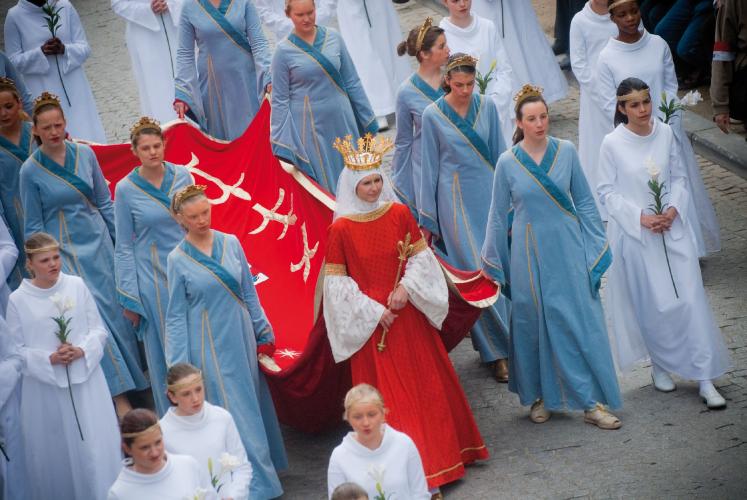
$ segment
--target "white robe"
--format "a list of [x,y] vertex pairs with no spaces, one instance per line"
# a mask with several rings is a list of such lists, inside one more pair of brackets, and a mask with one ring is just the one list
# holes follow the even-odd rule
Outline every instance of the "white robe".
[[[686,175],[671,128],[655,119],[652,132],[647,136],[638,136],[622,124],[604,138],[600,149],[598,195],[609,213],[608,238],[614,258],[608,277],[606,310],[614,339],[613,345],[619,367],[624,371],[649,354],[653,362],[667,371],[687,379],[710,380],[722,375],[729,368],[729,360],[725,345],[715,321],[704,290],[692,229],[693,215],[689,210]],[[647,208],[653,201],[648,184],[647,166],[652,160],[661,171],[660,180],[669,194],[663,200],[679,212],[670,230],[664,233],[669,262],[679,299],[675,294],[667,263],[662,236],[642,227],[639,216],[652,213]]]
[[0,215],[0,318],[4,318],[8,299],[10,292],[10,288],[6,281],[9,275],[13,272],[18,256],[18,250],[3,218]]
[[[235,500],[246,500],[249,495],[249,487],[252,475],[252,470],[234,420],[230,413],[222,408],[205,401],[203,408],[198,414],[190,416],[178,416],[173,406],[168,410],[160,422],[167,451],[172,454],[188,455],[196,459],[199,466],[207,473],[208,469],[208,459],[212,459],[214,476],[221,475],[219,482],[222,486],[219,492],[221,497],[229,497]],[[237,458],[240,465],[230,473],[221,474],[220,458],[223,453],[227,453]]]
[[[662,118],[663,114],[658,108],[661,102],[662,93],[667,93],[667,99],[677,98],[678,85],[671,53],[667,43],[660,37],[643,30],[643,36],[636,42],[627,44],[612,37],[600,53],[597,63],[597,75],[593,85],[593,97],[604,111],[602,119],[607,120],[606,133],[612,132],[613,127],[617,87],[622,80],[629,77],[637,77],[649,85],[654,115]],[[699,256],[720,250],[719,224],[715,212],[705,188],[692,146],[684,131],[681,112],[670,119],[687,177],[693,221],[699,221],[693,226]]]
[[515,94],[524,83],[531,83],[544,89],[543,96],[548,103],[562,99],[567,95],[568,87],[567,81],[557,62],[546,36],[539,23],[530,0],[472,0],[472,13],[490,19],[495,25],[509,58],[518,86],[513,89]]
[[[59,96],[67,122],[67,130],[72,137],[98,143],[105,143],[106,139],[102,123],[99,116],[93,94],[82,65],[90,57],[91,50],[77,12],[68,0],[58,0],[56,6],[60,11],[60,28],[56,36],[66,45],[64,54],[56,56],[43,54],[41,48],[44,43],[51,38],[42,10],[26,0],[18,0],[18,4],[8,10],[4,28],[6,54],[21,73],[29,90],[35,98],[44,91],[48,91]],[[57,70],[56,57],[59,63],[59,68],[70,103],[69,105]]]
[[25,451],[21,430],[21,422],[19,412],[21,387],[20,382],[23,369],[23,361],[17,346],[8,333],[8,328],[4,319],[0,316],[0,382],[0,436],[0,440],[10,461],[0,455],[0,498],[7,499],[24,499],[28,497],[27,490],[28,479],[26,474]]
[[[136,472],[132,469],[132,459],[125,459],[122,463],[122,467],[116,480],[109,490],[107,500],[190,500],[197,497],[203,500],[213,500],[218,498],[211,486],[209,476],[198,464],[194,458],[184,455],[168,454],[166,463],[161,470],[153,474],[144,474]],[[204,490],[204,496],[197,496],[200,490]]]
[[592,97],[593,85],[598,57],[610,38],[617,35],[618,29],[607,13],[600,15],[593,11],[588,1],[583,9],[573,17],[570,29],[570,56],[572,69],[580,88],[579,134],[578,145],[579,158],[585,175],[591,187],[603,220],[607,220],[607,215],[600,203],[595,189],[597,181],[599,145],[608,131],[608,122],[603,115],[604,111]]
[[389,500],[428,500],[432,497],[429,492],[422,463],[417,449],[410,437],[383,423],[383,441],[377,449],[372,450],[359,443],[355,438],[353,432],[349,432],[343,439],[342,443],[334,449],[330,458],[328,470],[328,492],[330,499],[335,488],[346,482],[356,483],[368,492],[368,499],[377,498],[376,479],[377,475],[385,496]]
[[[492,21],[473,14],[472,21],[468,27],[461,28],[452,23],[448,17],[441,20],[439,25],[445,32],[451,54],[462,52],[478,58],[477,70],[483,75],[487,75],[491,65],[495,60],[496,66],[490,82],[487,87],[486,92],[493,100],[498,111],[503,136],[507,144],[511,144],[514,131],[515,117],[513,110],[513,89],[521,86],[515,78],[501,39]],[[475,84],[475,92],[479,92],[478,84]]]
[[[255,0],[254,3],[262,21],[263,26],[274,34],[276,42],[281,40],[288,36],[293,29],[293,22],[286,16],[285,9],[285,0]],[[338,0],[315,0],[316,10],[316,25],[321,26],[326,26],[334,19]]]
[[396,47],[403,37],[398,17],[391,0],[343,0],[338,2],[337,11],[339,30],[349,52],[375,115],[381,117],[395,112],[396,93],[400,85],[411,73],[410,63],[406,58],[397,56]]
[[174,94],[174,77],[176,65],[176,51],[178,47],[178,33],[177,29],[183,0],[167,0],[168,12],[155,14],[151,8],[151,0],[111,0],[112,10],[126,21],[125,39],[130,55],[134,76],[138,86],[141,114],[155,118],[163,123],[176,119],[176,114],[173,108]]
[[[118,424],[108,388],[100,363],[108,334],[91,294],[81,278],[61,273],[56,284],[47,289],[37,288],[26,278],[10,297],[7,313],[7,322],[24,362],[21,402],[22,433],[26,448],[28,476],[37,480],[29,482],[29,499],[71,498],[102,499],[117,475],[121,456]],[[57,327],[52,318],[60,314],[50,298],[55,294],[71,299],[75,305],[65,316],[71,318],[69,343],[82,349],[85,355],[69,365],[69,372],[75,404],[84,440],[80,436],[73,411],[64,365],[51,365],[49,357],[60,345],[56,335]]]

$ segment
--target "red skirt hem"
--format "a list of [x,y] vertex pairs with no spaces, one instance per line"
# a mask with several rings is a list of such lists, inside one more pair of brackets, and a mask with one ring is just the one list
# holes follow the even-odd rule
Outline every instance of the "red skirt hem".
[[462,478],[465,474],[465,465],[468,465],[478,460],[484,460],[489,458],[489,454],[486,446],[484,445],[477,448],[470,448],[461,451],[461,461],[453,466],[432,474],[426,476],[429,489],[434,489]]

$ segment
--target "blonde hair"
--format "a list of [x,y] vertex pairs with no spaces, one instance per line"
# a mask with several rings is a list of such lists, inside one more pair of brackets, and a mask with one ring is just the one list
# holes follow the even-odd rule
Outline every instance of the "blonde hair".
[[54,237],[47,233],[42,232],[32,233],[32,235],[24,241],[24,249],[27,259],[31,259],[31,255],[61,248],[60,244]]
[[354,405],[364,403],[374,404],[380,408],[382,412],[386,412],[383,398],[380,392],[374,387],[368,384],[363,383],[355,386],[348,391],[344,400],[344,410],[343,419],[348,422],[348,416],[351,409]]

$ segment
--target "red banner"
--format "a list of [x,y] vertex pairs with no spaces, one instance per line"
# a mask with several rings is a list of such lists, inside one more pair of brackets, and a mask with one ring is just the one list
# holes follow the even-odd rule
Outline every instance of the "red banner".
[[[245,134],[230,143],[216,140],[183,121],[164,127],[167,161],[186,166],[195,178],[195,183],[207,185],[206,193],[213,204],[212,225],[215,229],[236,235],[241,242],[254,276],[258,294],[276,336],[276,361],[283,369],[281,373],[267,373],[280,420],[308,432],[319,430],[340,419],[342,398],[351,384],[347,363],[335,365],[332,359],[322,315],[315,317],[315,307],[319,307],[321,290],[317,285],[326,247],[327,229],[332,220],[335,199],[290,165],[279,162],[272,153],[269,140],[270,126],[270,106],[266,100]],[[479,308],[491,304],[496,298],[496,287],[476,272],[463,272],[444,266],[452,288],[450,313],[442,333],[445,344],[450,349],[462,339],[479,315]],[[113,194],[116,184],[139,163],[127,144],[92,146]]]

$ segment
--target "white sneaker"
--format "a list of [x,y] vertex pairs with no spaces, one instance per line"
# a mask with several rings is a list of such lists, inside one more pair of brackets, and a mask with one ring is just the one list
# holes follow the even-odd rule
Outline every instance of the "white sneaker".
[[652,369],[652,379],[655,389],[661,392],[671,392],[676,390],[676,386],[670,375],[666,372]]
[[389,124],[387,119],[386,116],[378,116],[376,118],[379,129],[379,132],[385,131],[389,129]]
[[710,409],[721,409],[726,407],[726,402],[722,395],[719,393],[712,383],[702,384],[699,391],[700,398],[701,397],[706,405]]

